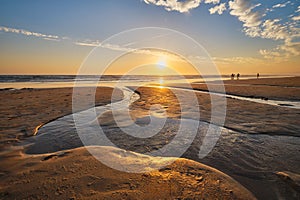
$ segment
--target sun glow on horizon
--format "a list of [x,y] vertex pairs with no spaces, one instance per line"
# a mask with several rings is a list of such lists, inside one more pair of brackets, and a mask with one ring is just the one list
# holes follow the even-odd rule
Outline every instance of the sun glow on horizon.
[[163,69],[167,67],[167,61],[165,60],[167,60],[165,56],[161,56],[157,62],[157,66],[159,69]]

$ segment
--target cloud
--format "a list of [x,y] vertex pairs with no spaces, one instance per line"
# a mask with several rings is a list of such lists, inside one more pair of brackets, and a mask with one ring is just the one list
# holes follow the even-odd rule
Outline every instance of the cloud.
[[[201,2],[208,4],[214,4],[207,10],[212,14],[222,14],[228,9],[231,16],[238,18],[242,25],[242,31],[247,37],[268,39],[277,41],[278,45],[274,48],[270,49],[263,49],[259,50],[261,57],[267,59],[272,59],[277,61],[286,59],[292,56],[300,56],[300,45],[298,41],[300,40],[300,31],[299,22],[300,18],[299,14],[300,10],[300,6],[295,5],[293,1],[287,1],[283,3],[268,6],[262,1],[264,5],[262,7],[260,3],[253,4],[254,1],[246,0],[234,0],[222,1],[225,3],[220,3],[220,0],[143,0],[144,3],[160,6],[169,11],[177,11],[181,13],[185,13],[195,8],[199,7]],[[99,41],[88,40],[76,41],[70,38],[47,34],[29,31],[22,29],[18,29],[0,26],[0,31],[8,32],[30,36],[39,37],[46,40],[52,40],[56,41],[61,40],[71,40],[76,45],[94,47],[101,45]],[[121,46],[113,44],[103,44],[101,47],[119,51],[134,51],[137,53],[143,53],[150,54],[152,53],[145,50],[137,50],[129,47],[132,44],[128,44]],[[285,7],[289,7],[294,10],[294,13],[290,13],[284,17],[278,8],[283,8]],[[235,58],[235,62],[239,62],[240,58]],[[248,61],[252,59],[249,58]]]
[[226,10],[226,6],[225,3],[221,3],[223,4],[220,4],[214,7],[209,9],[210,14],[213,14],[218,13],[220,15]]
[[[238,20],[242,22],[243,29],[242,29],[245,35],[253,38],[261,38],[274,40],[282,43],[275,48],[267,50],[263,49],[258,52],[263,56],[263,58],[269,59],[272,57],[279,62],[280,55],[284,61],[288,57],[298,55],[299,51],[299,43],[293,42],[296,38],[300,38],[299,28],[297,28],[297,23],[300,19],[300,16],[291,15],[288,20],[283,20],[279,18],[275,18],[273,16],[268,19],[267,12],[276,11],[276,8],[282,8],[294,4],[289,1],[282,3],[276,4],[267,8],[260,3],[252,4],[253,1],[245,0],[231,0],[220,4],[220,0],[204,0],[203,2],[207,4],[219,4],[209,9],[209,13],[222,15],[227,8],[230,10],[230,15],[238,18]],[[177,11],[182,13],[189,12],[190,10],[200,6],[201,0],[144,0],[145,3],[164,7],[168,11]],[[295,13],[300,12],[300,5],[295,9]]]
[[192,9],[197,8],[200,4],[201,0],[187,0],[183,1],[175,0],[144,0],[145,3],[150,4],[157,5],[155,6],[160,6],[164,7],[167,11],[177,11],[181,13],[185,13],[190,11]]
[[262,28],[260,32],[260,37],[265,38],[276,40],[285,39],[289,37],[289,31],[287,30],[287,26],[283,25],[279,23],[281,21],[278,19],[272,19],[274,20],[268,19],[262,24]]
[[[300,38],[300,28],[297,27],[297,23],[290,20],[285,20],[277,18],[269,19],[266,16],[266,14],[262,14],[254,10],[254,9],[262,4],[251,5],[250,1],[244,0],[233,0],[229,2],[230,15],[237,16],[240,21],[243,22],[243,31],[247,36],[255,38],[256,37],[275,40],[276,41],[281,41],[282,44],[279,45],[275,48],[268,50],[262,49],[258,52],[266,59],[273,59],[273,61],[284,61],[288,58],[292,56],[296,56],[300,55],[299,43],[293,41]],[[288,1],[283,4],[277,4],[272,7],[273,8],[285,7],[292,2]],[[295,21],[300,20],[300,16],[295,16],[291,19]],[[271,9],[266,9],[267,13]]]
[[60,41],[60,39],[52,38],[44,37],[41,39],[52,41]]
[[300,20],[300,15],[299,16],[295,16],[291,18],[293,19],[291,20],[298,21]]
[[0,26],[0,31],[4,31],[4,32],[20,34],[24,35],[29,36],[39,37],[44,39],[49,40],[59,41],[60,39],[60,37],[55,35],[49,35],[36,32],[28,31],[23,29],[19,29],[11,28],[3,26]]
[[299,56],[300,54],[300,42],[292,42],[288,40],[287,40],[284,45],[280,46],[280,49],[287,52],[288,53],[290,53],[286,55],[288,56]]
[[251,57],[213,57],[213,61],[219,65],[219,64],[224,65],[234,65],[249,64],[258,65],[256,64],[263,65],[267,65],[271,63],[265,62],[265,60],[263,59]]
[[292,2],[288,1],[287,2],[280,4],[280,3],[272,6],[272,8],[281,8],[285,7],[290,3]]
[[271,7],[273,8],[281,8],[287,6],[284,4],[277,4],[273,6]]
[[95,43],[81,42],[77,42],[73,43],[76,45],[83,46],[96,47],[100,45]]
[[205,0],[206,5],[207,4],[212,3],[212,4],[216,4],[220,3],[220,0]]
[[[159,56],[163,54],[168,55],[169,59],[171,59],[175,61],[180,61],[182,62],[183,60],[173,54],[171,54],[167,52],[160,52],[147,49],[141,49],[131,48],[130,46],[136,43],[136,42],[131,43],[121,46],[117,44],[102,43],[101,44],[99,40],[93,40],[89,39],[81,40],[74,41],[74,39],[67,37],[62,37],[54,35],[38,33],[39,32],[34,32],[22,29],[17,29],[8,27],[0,26],[0,31],[11,33],[19,34],[27,36],[32,36],[40,38],[46,40],[54,41],[58,41],[69,40],[73,42],[73,44],[80,46],[93,47],[100,47],[108,49],[117,51],[130,52],[141,54],[151,55],[155,56]],[[147,40],[151,39],[155,39],[159,37],[167,36],[169,34],[163,34],[152,38],[148,38]]]
[[271,61],[277,63],[279,63],[287,60],[288,56],[284,55],[283,54],[283,53],[279,51],[279,48],[277,48],[273,50],[269,50],[263,49],[264,50],[259,50],[259,52],[263,57],[263,58]]
[[96,47],[100,45],[100,42],[97,40],[93,41],[93,40],[86,39],[88,40],[78,41],[74,42],[75,45],[81,46]]
[[[163,55],[168,56],[168,59],[171,60],[179,62],[186,62],[178,56],[174,54],[170,53],[166,51],[158,51],[147,49],[138,49],[130,47],[128,47],[132,44],[121,45],[108,43],[100,43],[97,39],[96,41],[88,40],[83,40],[85,41],[80,41],[74,42],[75,45],[91,47],[98,47],[108,49],[115,51],[120,51],[130,53],[128,52],[138,54],[155,56],[160,57]],[[152,37],[155,38],[157,37]]]
[[249,1],[245,0],[232,0],[234,1],[229,1],[230,14],[233,16],[236,16],[242,22],[244,27],[255,27],[261,24],[261,14],[258,12],[253,12],[253,9],[261,5],[262,4],[251,5]]
[[263,22],[261,26],[248,29],[245,30],[246,35],[253,37],[257,37],[281,41],[283,41],[283,43],[274,48],[270,50],[266,50],[264,49],[259,51],[262,56],[267,59],[280,60],[280,56],[282,61],[283,61],[290,57],[296,56],[300,56],[300,43],[293,41],[300,38],[300,28],[294,26],[292,22],[287,22],[283,23],[280,19],[268,19]]
[[284,42],[283,44],[277,46],[277,47],[270,50],[263,49],[258,52],[266,59],[279,62],[286,61],[291,57],[296,57],[300,56],[300,42],[294,42],[289,38],[287,38]]

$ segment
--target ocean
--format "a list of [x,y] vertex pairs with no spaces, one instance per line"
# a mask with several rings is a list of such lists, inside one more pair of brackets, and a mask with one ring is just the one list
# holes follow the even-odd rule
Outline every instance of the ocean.
[[[150,75],[129,75],[125,76],[119,75],[104,75],[100,77],[96,75],[82,75],[78,76],[74,75],[0,75],[0,89],[4,89],[13,88],[17,89],[26,88],[50,88],[69,87],[73,87],[75,82],[77,86],[113,86],[119,82],[123,83],[129,86],[132,85],[157,84],[185,83],[210,81],[219,80],[223,80],[230,79],[230,75],[209,75],[201,77],[200,75],[187,75],[183,76],[171,75],[166,76]],[[243,75],[240,79],[244,79],[257,78],[253,75]],[[271,77],[271,75],[265,75],[264,77]]]

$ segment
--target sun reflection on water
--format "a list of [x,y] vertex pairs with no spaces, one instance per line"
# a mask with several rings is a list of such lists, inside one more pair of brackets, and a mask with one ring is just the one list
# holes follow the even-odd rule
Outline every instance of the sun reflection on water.
[[161,76],[159,80],[158,83],[159,81],[159,86],[157,87],[161,88],[165,88],[164,87],[163,85],[165,81],[164,80]]

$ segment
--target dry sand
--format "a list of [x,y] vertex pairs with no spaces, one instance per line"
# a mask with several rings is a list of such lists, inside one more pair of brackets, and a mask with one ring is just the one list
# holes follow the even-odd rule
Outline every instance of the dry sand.
[[[50,155],[27,155],[23,153],[22,147],[10,146],[16,144],[25,137],[33,135],[35,131],[35,127],[72,112],[71,95],[72,89],[60,88],[62,89],[29,89],[9,91],[1,91],[1,114],[0,118],[1,138],[0,195],[1,199],[177,199],[183,199],[187,198],[194,199],[254,199],[253,195],[242,186],[231,178],[221,172],[196,162],[184,159],[179,159],[169,166],[162,170],[149,173],[139,174],[127,173],[114,170],[102,164],[89,154],[85,148],[72,149],[62,153],[58,152]],[[97,106],[109,103],[112,90],[108,88],[100,88],[95,98]],[[92,106],[92,101],[82,105],[82,110]],[[107,150],[108,155],[111,152]]]

